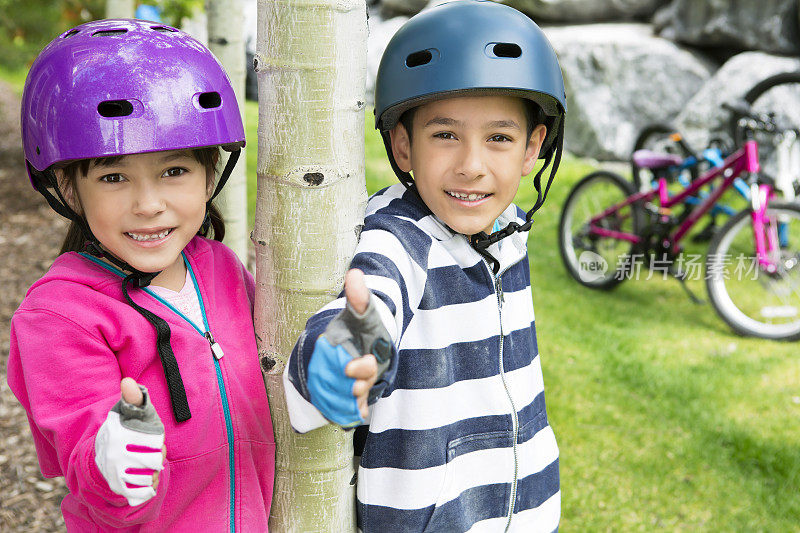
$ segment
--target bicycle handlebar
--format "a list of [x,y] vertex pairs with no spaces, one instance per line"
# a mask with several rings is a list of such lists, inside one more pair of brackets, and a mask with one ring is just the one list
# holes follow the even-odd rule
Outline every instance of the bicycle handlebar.
[[731,102],[723,102],[720,107],[729,111],[735,116],[739,117],[737,123],[738,129],[751,131],[755,130],[770,133],[777,133],[783,131],[792,130],[799,134],[800,132],[795,126],[790,124],[786,126],[779,124],[774,113],[758,113],[754,111],[748,103],[742,100]]

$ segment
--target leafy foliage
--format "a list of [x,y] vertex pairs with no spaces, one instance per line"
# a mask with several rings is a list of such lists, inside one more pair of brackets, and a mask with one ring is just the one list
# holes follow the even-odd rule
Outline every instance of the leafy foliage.
[[[41,49],[57,35],[71,27],[92,20],[103,18],[105,11],[105,0],[0,0],[0,66],[13,70],[18,69],[30,64]],[[196,10],[203,8],[203,0],[143,0],[138,4],[149,4],[161,7],[164,23],[179,27],[181,19],[191,16]]]
[[103,0],[61,0],[57,1],[47,0],[0,0],[0,65],[10,68],[19,68],[31,62],[38,52],[56,35],[70,26],[102,16],[104,4]]
[[145,0],[138,2],[141,5],[152,5],[160,8],[163,22],[174,27],[179,27],[183,18],[189,18],[198,10],[203,9],[203,0]]

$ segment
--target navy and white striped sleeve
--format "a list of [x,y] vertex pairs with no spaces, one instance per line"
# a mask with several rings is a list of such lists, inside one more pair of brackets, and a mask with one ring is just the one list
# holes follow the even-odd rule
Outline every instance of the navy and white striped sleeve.
[[[431,242],[430,237],[411,221],[387,215],[375,214],[368,217],[353,259],[350,266],[362,270],[365,275],[365,283],[371,291],[379,314],[393,341],[393,363],[370,392],[370,403],[390,391],[395,374],[397,346],[413,315],[413,309],[420,300],[425,283],[425,263]],[[296,431],[306,432],[326,424],[327,421],[311,403],[307,383],[307,371],[316,340],[324,331],[328,324],[345,306],[345,299],[341,293],[339,298],[324,307],[309,319],[306,326],[292,352],[284,372],[284,383],[291,424]]]

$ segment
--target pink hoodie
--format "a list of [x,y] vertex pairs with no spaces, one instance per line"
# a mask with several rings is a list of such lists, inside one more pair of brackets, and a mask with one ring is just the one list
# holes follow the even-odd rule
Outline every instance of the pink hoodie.
[[[274,478],[274,442],[270,414],[258,359],[252,319],[254,285],[252,277],[226,246],[197,236],[184,249],[197,281],[211,332],[225,353],[218,362],[221,385],[208,340],[188,323],[143,290],[130,289],[133,301],[168,321],[171,331],[171,345],[180,369],[192,415],[188,421],[177,424],[173,416],[162,365],[157,353],[154,328],[123,299],[120,277],[74,252],[58,257],[48,273],[31,287],[12,320],[7,383],[27,411],[43,475],[49,477],[64,476],[70,492],[60,505],[69,531],[229,531],[266,531]],[[165,425],[167,456],[155,498],[132,508],[123,496],[112,493],[94,462],[94,438],[107,413],[120,397],[120,378],[131,377],[148,388],[155,407]]]

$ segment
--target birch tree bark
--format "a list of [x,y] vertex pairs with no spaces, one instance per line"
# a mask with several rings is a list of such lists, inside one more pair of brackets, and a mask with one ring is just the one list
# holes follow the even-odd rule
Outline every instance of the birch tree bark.
[[308,317],[338,294],[362,226],[366,195],[364,176],[364,98],[366,67],[366,8],[364,0],[259,0],[256,65],[259,81],[259,119],[258,192],[254,233],[257,267],[256,329],[277,443],[276,474],[270,529],[278,532],[289,531],[349,532],[355,530],[352,434],[332,425],[301,435],[294,433],[289,424],[281,378],[285,363]]
[[135,9],[134,0],[106,0],[106,18],[134,18]]
[[[245,67],[245,47],[243,31],[244,21],[244,0],[207,0],[205,4],[207,19],[208,40],[209,48],[224,66],[231,80],[244,122]],[[216,200],[225,221],[225,232],[224,243],[232,249],[243,263],[247,266],[247,242],[249,230],[247,216],[247,169],[245,147],[240,155],[238,162],[221,193]],[[220,164],[223,169],[227,158],[226,154]]]

